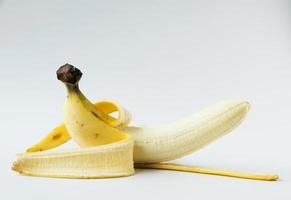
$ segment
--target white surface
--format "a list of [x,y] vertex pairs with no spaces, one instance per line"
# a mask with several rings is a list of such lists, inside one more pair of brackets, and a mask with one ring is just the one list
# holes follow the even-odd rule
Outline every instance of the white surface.
[[[1,0],[0,5],[0,67],[1,71],[0,88],[2,92],[1,99],[1,157],[0,172],[1,196],[10,199],[51,199],[55,198],[88,199],[115,199],[119,198],[158,199],[291,199],[291,160],[290,155],[291,125],[291,97],[290,93],[291,77],[290,36],[291,12],[290,1],[271,0],[171,1],[41,1],[25,1]],[[252,110],[244,123],[232,133],[208,146],[202,150],[175,162],[188,164],[272,173],[277,173],[282,178],[277,182],[265,182],[245,180],[214,176],[153,170],[137,170],[135,175],[127,178],[90,180],[77,180],[38,178],[18,175],[9,169],[15,157],[15,153],[20,152],[38,140],[57,124],[62,121],[62,106],[65,96],[65,90],[62,84],[56,80],[55,71],[57,67],[67,62],[81,68],[84,73],[81,87],[91,100],[107,98],[118,101],[133,113],[133,124],[142,123],[150,124],[171,121],[192,113],[216,101],[232,98],[243,98],[251,102]]]

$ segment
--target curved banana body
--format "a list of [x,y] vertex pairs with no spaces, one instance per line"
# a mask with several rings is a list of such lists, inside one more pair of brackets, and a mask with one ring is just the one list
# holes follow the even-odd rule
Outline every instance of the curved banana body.
[[150,163],[166,161],[176,159],[200,149],[220,137],[228,133],[240,124],[245,117],[251,105],[245,101],[225,101],[216,104],[193,115],[169,124],[158,126],[160,127],[127,127],[122,130],[132,136],[135,142],[134,149],[134,161],[140,163]]

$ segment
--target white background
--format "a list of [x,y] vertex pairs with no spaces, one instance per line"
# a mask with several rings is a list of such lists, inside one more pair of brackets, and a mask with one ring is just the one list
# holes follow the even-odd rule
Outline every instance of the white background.
[[[233,0],[153,1],[125,1],[56,1],[28,0],[24,1],[0,0],[0,76],[1,104],[0,175],[1,197],[7,199],[62,199],[66,198],[75,199],[198,199],[290,199],[291,195],[291,94],[291,71],[290,42],[291,34],[291,1],[275,0]],[[75,180],[31,177],[19,175],[9,169],[17,152],[22,152],[29,146],[36,142],[62,120],[62,106],[66,95],[63,85],[56,79],[55,70],[66,61],[80,68],[84,74],[80,87],[91,100],[104,99],[116,100],[130,110],[133,115],[133,124],[155,124],[173,121],[223,99],[241,98],[250,101],[252,109],[247,118],[240,127],[228,135],[197,152],[176,161],[178,163],[243,170],[280,174],[279,182],[263,182],[206,175],[153,170],[136,170],[136,175],[125,178],[88,180]]]

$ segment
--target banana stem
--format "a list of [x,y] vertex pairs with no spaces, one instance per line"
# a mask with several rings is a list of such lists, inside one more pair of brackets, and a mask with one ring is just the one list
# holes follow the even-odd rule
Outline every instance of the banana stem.
[[151,169],[172,170],[177,171],[188,172],[206,174],[216,175],[223,176],[239,178],[246,179],[258,180],[267,181],[276,181],[279,177],[276,175],[268,175],[258,174],[246,172],[231,171],[227,170],[218,169],[202,167],[194,166],[189,166],[176,164],[166,163],[136,163],[134,164],[135,168]]

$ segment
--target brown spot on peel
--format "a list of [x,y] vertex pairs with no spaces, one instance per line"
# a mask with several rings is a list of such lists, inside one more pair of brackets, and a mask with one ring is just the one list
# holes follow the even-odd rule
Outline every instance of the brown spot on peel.
[[52,137],[52,140],[60,139],[59,138],[63,135],[60,133],[57,134]]

